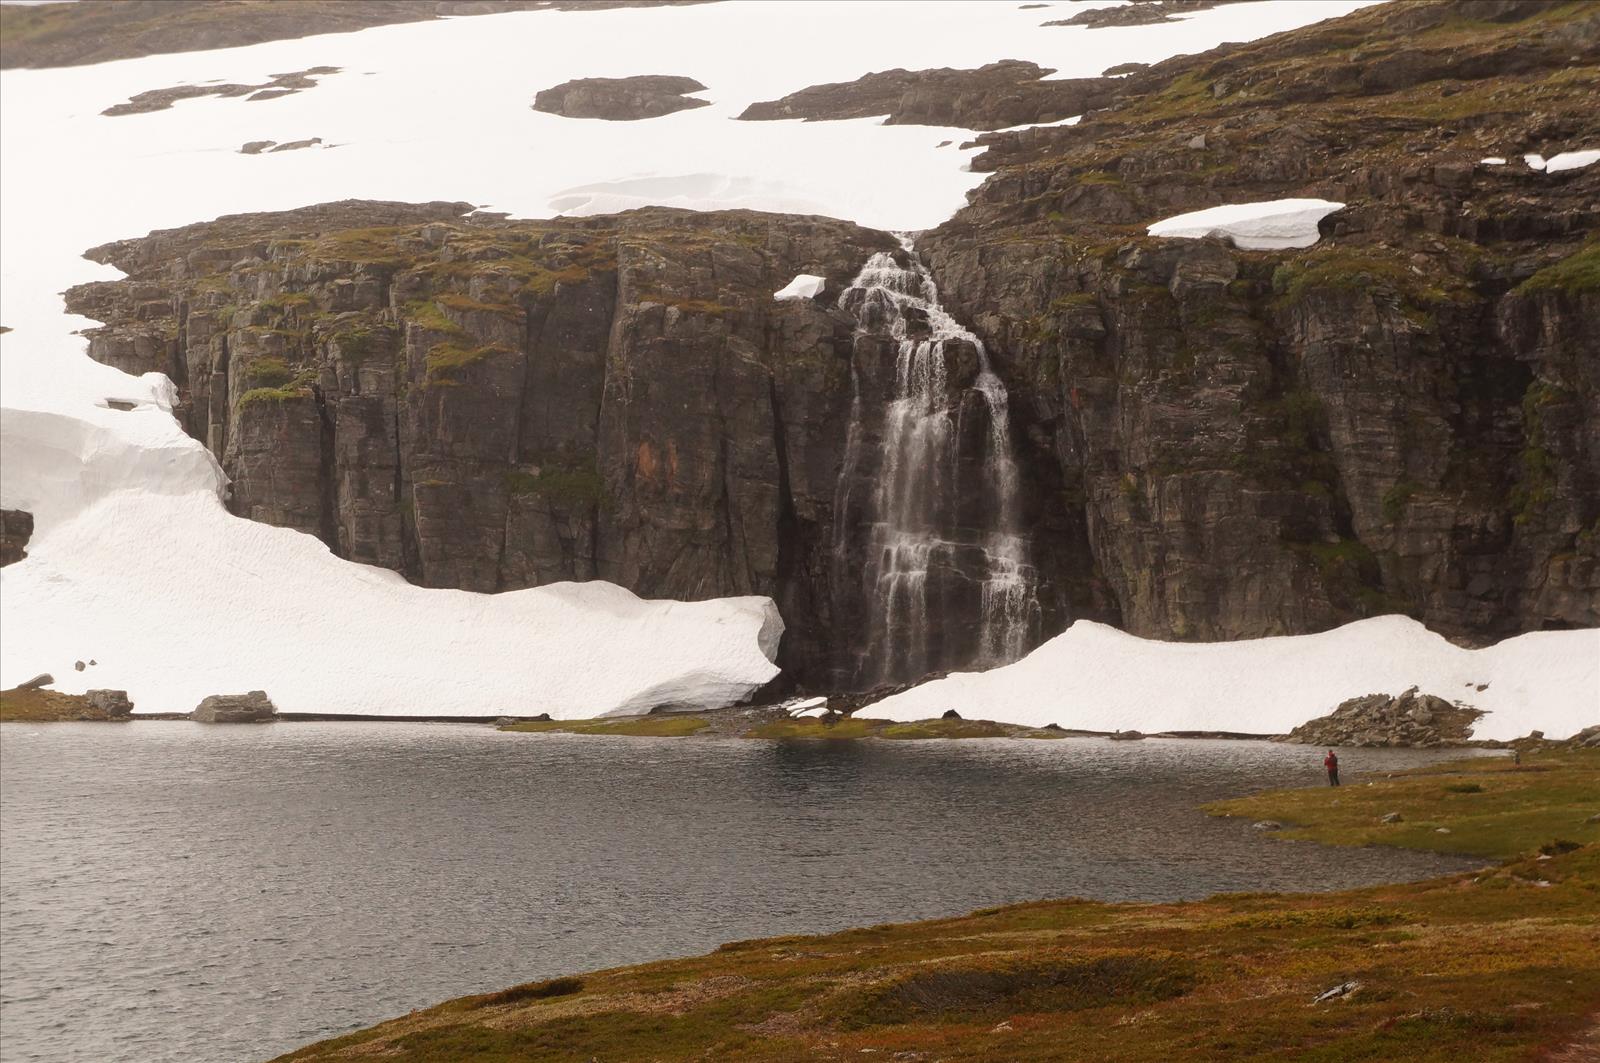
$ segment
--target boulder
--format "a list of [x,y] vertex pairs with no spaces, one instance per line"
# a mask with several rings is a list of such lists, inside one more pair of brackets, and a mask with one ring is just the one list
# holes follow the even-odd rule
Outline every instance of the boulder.
[[276,717],[278,711],[264,691],[256,690],[245,694],[223,695],[213,695],[204,699],[190,715],[191,720],[208,723],[248,723],[270,720]]
[[954,719],[958,720],[963,718],[957,710],[951,709],[944,712],[941,717],[943,719]]
[[1415,686],[1396,697],[1374,694],[1350,699],[1340,704],[1333,713],[1302,724],[1281,740],[1298,744],[1329,746],[1380,747],[1434,747],[1465,743],[1471,736],[1472,725],[1484,713],[1469,706],[1451,703],[1439,697],[1419,694]]
[[27,556],[26,547],[33,533],[34,521],[31,513],[23,510],[0,509],[0,568],[22,560]]
[[17,689],[22,690],[41,689],[47,686],[52,685],[55,681],[53,675],[46,673],[41,673],[19,685]]
[[105,714],[106,718],[115,719],[125,718],[131,715],[134,706],[125,690],[101,689],[91,689],[86,692],[85,697],[87,705],[91,709]]

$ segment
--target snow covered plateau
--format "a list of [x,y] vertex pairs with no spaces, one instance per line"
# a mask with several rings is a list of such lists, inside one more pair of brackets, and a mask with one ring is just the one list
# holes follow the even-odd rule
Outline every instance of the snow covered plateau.
[[[0,505],[35,514],[29,557],[0,573],[0,687],[51,671],[60,689],[127,688],[139,712],[183,712],[208,694],[265,688],[283,712],[397,716],[602,715],[669,705],[708,707],[743,699],[772,679],[782,621],[768,598],[646,602],[609,583],[562,584],[492,595],[414,587],[394,573],[341,561],[313,537],[231,516],[222,469],[172,418],[173,384],[159,374],[136,378],[88,360],[77,331],[93,323],[62,313],[62,290],[118,273],[80,257],[96,244],[231,213],[277,210],[337,199],[464,200],[521,218],[605,212],[649,204],[820,213],[891,230],[918,230],[946,219],[984,177],[968,170],[970,131],[859,120],[809,123],[732,121],[751,102],[885,68],[973,67],[1003,59],[1033,59],[1065,78],[1259,37],[1356,10],[1371,0],[1309,0],[1231,4],[1168,23],[1091,31],[1040,27],[1040,12],[985,1],[926,4],[909,20],[902,3],[850,3],[847,29],[803,0],[767,0],[668,8],[523,12],[439,20],[236,48],[0,74],[0,228],[0,322],[13,329],[0,339]],[[1411,622],[1387,617],[1317,636],[1204,646],[1152,643],[1082,622],[1016,664],[982,675],[955,675],[883,702],[872,712],[906,720],[956,708],[967,717],[1094,728],[1284,730],[1354,694],[1413,685],[1450,698],[1488,682],[1473,703],[1492,710],[1479,735],[1504,738],[1537,726],[1556,736],[1593,721],[1600,632],[1529,634],[1486,651],[1461,651]],[[582,121],[532,111],[534,92],[568,79],[657,73],[659,67],[703,81],[711,105],[641,122]],[[1152,225],[1170,236],[1227,230],[1246,247],[1296,247],[1335,204],[1304,202],[1268,217],[1229,206]],[[250,79],[321,65],[339,67],[312,89],[264,102],[201,97],[148,113],[106,117],[100,111],[151,88]],[[315,137],[326,150],[241,155],[241,142]],[[781,38],[755,62],[739,41]],[[803,275],[776,298],[816,294]]]

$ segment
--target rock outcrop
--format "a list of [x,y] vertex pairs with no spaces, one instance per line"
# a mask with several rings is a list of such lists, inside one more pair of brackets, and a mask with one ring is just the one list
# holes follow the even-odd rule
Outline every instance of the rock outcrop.
[[1350,699],[1340,704],[1332,714],[1308,721],[1280,740],[1294,744],[1334,747],[1435,747],[1464,744],[1470,739],[1473,723],[1485,713],[1432,695],[1420,695],[1414,686],[1398,696],[1375,694]]
[[93,713],[101,714],[107,719],[118,719],[130,717],[134,706],[126,690],[100,689],[90,689],[84,695],[87,706]]
[[1006,60],[975,69],[892,70],[868,74],[852,82],[810,86],[776,100],[753,103],[738,117],[742,120],[834,120],[887,115],[886,124],[936,125],[989,130],[1033,122],[1051,122],[1081,114],[1110,102],[1118,80],[1107,78],[1040,80],[1054,71],[1031,62]]
[[[1600,625],[1600,292],[1597,288],[1600,166],[1550,176],[1524,167],[1478,165],[1484,156],[1600,143],[1600,126],[1588,88],[1570,84],[1572,65],[1600,62],[1600,9],[1486,2],[1471,5],[1472,25],[1448,22],[1455,5],[1386,5],[1253,44],[1168,61],[1129,76],[1118,104],[1073,126],[988,135],[975,167],[996,171],[955,218],[918,241],[948,304],[984,341],[1007,382],[1038,502],[1036,542],[1093,560],[1088,572],[1056,563],[1065,614],[1108,597],[1126,630],[1152,638],[1218,640],[1315,631],[1364,615],[1400,611],[1469,644],[1530,630]],[[1350,205],[1323,221],[1321,243],[1299,252],[1244,252],[1222,243],[1140,237],[1151,222],[1201,207],[1295,196],[1322,197]]]
[[706,86],[689,77],[661,75],[641,75],[621,78],[592,78],[572,80],[537,93],[532,106],[534,110],[571,118],[629,121],[659,117],[682,110],[708,106],[712,101],[690,97],[684,94],[704,91]]
[[316,78],[340,72],[338,67],[321,66],[295,72],[273,75],[269,81],[256,84],[186,85],[137,93],[124,103],[112,106],[100,112],[106,116],[119,116],[144,113],[167,109],[180,100],[206,97],[231,98],[243,97],[248,101],[269,100],[315,87],[318,83]]
[[[738,212],[711,214],[656,209],[610,218],[520,222],[465,216],[469,205],[345,203],[273,215],[240,216],[106,246],[93,253],[126,269],[129,279],[74,288],[70,305],[111,324],[90,335],[91,356],[134,372],[161,370],[178,383],[182,423],[217,454],[232,481],[231,507],[244,516],[318,535],[343,558],[396,569],[422,585],[496,591],[572,579],[609,579],[648,597],[695,599],[756,593],[775,597],[786,619],[785,664],[825,682],[844,613],[862,608],[855,594],[836,594],[830,576],[835,496],[850,417],[855,319],[823,302],[772,298],[797,272],[821,276],[840,292],[872,252],[897,246],[891,236],[839,221]],[[880,343],[862,348],[861,358],[893,358]]]
[[22,510],[0,509],[0,568],[22,560],[27,556],[26,548],[32,536],[34,525],[32,513]]
[[206,723],[248,723],[268,721],[276,717],[278,711],[264,691],[255,690],[244,694],[207,696],[190,715],[191,720]]
[[1082,26],[1093,28],[1137,26],[1176,21],[1178,15],[1189,14],[1242,0],[1131,0],[1126,4],[1083,11],[1064,19],[1045,22],[1043,26]]
[[324,144],[321,137],[312,137],[299,140],[281,143],[270,140],[253,141],[245,143],[238,151],[242,154],[253,155],[305,149]]

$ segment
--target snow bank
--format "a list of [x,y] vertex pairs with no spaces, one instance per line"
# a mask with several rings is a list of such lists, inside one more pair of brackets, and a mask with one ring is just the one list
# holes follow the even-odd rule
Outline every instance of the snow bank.
[[1202,238],[1214,235],[1231,237],[1237,246],[1246,249],[1279,249],[1309,247],[1319,239],[1318,222],[1326,215],[1343,208],[1344,204],[1320,199],[1282,199],[1270,201],[1225,205],[1179,215],[1149,225],[1147,232],[1151,236],[1181,238]]
[[[56,689],[126,688],[140,712],[188,711],[206,695],[264,688],[284,712],[380,715],[528,715],[547,712],[557,719],[645,711],[657,705],[715,706],[741,699],[778,674],[773,662],[783,626],[770,599],[751,597],[691,603],[645,601],[607,583],[563,584],[494,595],[414,587],[393,572],[339,561],[314,537],[233,517],[221,505],[222,474],[206,450],[180,432],[169,414],[153,406],[126,412],[90,407],[87,416],[13,408],[0,413],[3,506],[34,511],[39,528],[26,560],[0,570],[5,617],[0,649],[0,686],[10,687],[43,670],[57,676]],[[98,665],[77,673],[72,662],[91,659]]]
[[1301,723],[1326,714],[1347,698],[1378,692],[1398,694],[1409,687],[1486,710],[1473,735],[1483,739],[1510,739],[1540,728],[1550,737],[1565,737],[1600,720],[1600,630],[1531,633],[1479,650],[1461,649],[1407,617],[1387,616],[1360,621],[1321,634],[1204,644],[1144,640],[1101,624],[1081,620],[1019,662],[985,673],[957,673],[898,694],[859,711],[860,716],[903,721],[934,718],[951,708],[966,716],[1039,727],[1050,723],[1086,730],[1210,730],[1283,734]]
[[824,277],[807,274],[798,274],[782,289],[774,293],[774,300],[807,300],[816,298],[824,289],[826,282]]
[[1479,160],[1479,163],[1483,165],[1502,166],[1507,164],[1507,159],[1503,157],[1486,157]]

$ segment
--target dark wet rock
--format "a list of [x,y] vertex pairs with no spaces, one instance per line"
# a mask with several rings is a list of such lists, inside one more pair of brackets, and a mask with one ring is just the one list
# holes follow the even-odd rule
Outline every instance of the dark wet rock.
[[16,688],[20,690],[28,690],[41,689],[53,684],[55,681],[53,675],[46,673],[41,673],[21,684]]
[[99,689],[90,689],[84,695],[87,707],[95,713],[103,714],[108,719],[126,718],[131,715],[134,706],[125,690]]
[[1303,745],[1374,747],[1434,747],[1465,743],[1470,739],[1472,725],[1484,712],[1430,695],[1419,695],[1414,686],[1397,697],[1376,694],[1350,699],[1340,704],[1332,714],[1308,722],[1294,729],[1283,741]]
[[0,568],[22,560],[27,556],[26,547],[32,536],[34,527],[33,515],[29,511],[10,509],[0,509]]
[[215,723],[250,723],[271,720],[277,715],[277,709],[264,691],[256,690],[245,694],[227,695],[213,695],[204,699],[189,716],[196,722]]
[[535,110],[571,118],[628,121],[659,117],[682,110],[708,106],[712,101],[690,97],[684,94],[704,91],[706,86],[689,77],[659,75],[641,75],[621,78],[592,78],[572,80],[538,92],[532,105]]
[[144,113],[166,109],[182,100],[212,96],[222,98],[246,97],[250,100],[262,100],[274,98],[316,86],[316,78],[339,72],[337,67],[320,66],[301,71],[273,75],[269,83],[249,85],[231,83],[218,85],[188,85],[147,91],[136,94],[124,103],[115,105],[100,112],[106,116],[119,116]]
[[1031,62],[1006,60],[975,69],[892,70],[868,74],[852,82],[811,86],[776,100],[753,103],[738,117],[743,120],[832,120],[887,115],[886,124],[916,124],[991,129],[1036,122],[1050,122],[1078,115],[1109,102],[1116,82],[1102,78],[1040,80],[1054,71]]

